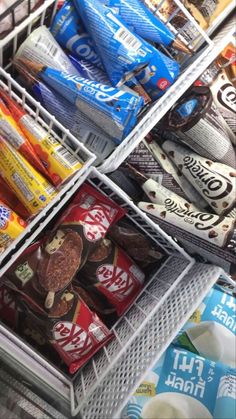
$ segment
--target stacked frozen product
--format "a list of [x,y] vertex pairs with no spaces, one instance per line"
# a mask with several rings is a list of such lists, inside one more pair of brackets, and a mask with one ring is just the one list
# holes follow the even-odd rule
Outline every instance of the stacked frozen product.
[[36,97],[51,113],[98,157],[97,163],[102,162],[127,136],[133,129],[146,106],[163,95],[179,76],[179,63],[159,50],[161,46],[180,50],[187,54],[191,53],[185,42],[175,37],[168,27],[139,0],[125,1],[90,1],[68,0],[57,13],[49,31],[44,25],[36,29],[19,48],[15,56],[14,64],[21,75],[21,79]]
[[112,326],[127,311],[139,294],[149,277],[149,274],[166,260],[166,253],[141,232],[125,217],[126,211],[85,182],[58,219],[54,220],[54,224],[43,231],[34,243],[29,246],[8,270],[1,279],[3,285],[2,293],[7,294],[14,305],[9,315],[3,312],[1,318],[25,340],[29,342],[55,365],[64,371],[67,365],[70,374],[74,374],[103,346],[113,337]]
[[235,122],[236,118],[234,77],[235,57],[231,43],[194,85],[183,96],[172,108],[146,139],[129,157],[123,169],[140,184],[145,194],[145,198],[137,205],[147,213],[166,231],[185,245],[187,250],[223,265],[235,277],[236,234],[235,229],[236,180],[235,137]]

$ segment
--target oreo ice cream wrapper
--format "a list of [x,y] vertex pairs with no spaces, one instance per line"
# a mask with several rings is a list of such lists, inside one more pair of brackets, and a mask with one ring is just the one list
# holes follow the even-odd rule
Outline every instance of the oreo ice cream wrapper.
[[113,86],[120,86],[148,64],[153,54],[148,44],[130,30],[124,21],[111,10],[105,6],[98,0],[75,0],[75,5],[82,20],[94,42],[94,46],[101,59],[111,82]]
[[101,61],[98,55],[95,51],[93,47],[93,42],[90,36],[87,32],[79,15],[78,14],[72,1],[66,1],[65,3],[55,16],[50,30],[52,34],[56,40],[62,47],[67,49],[81,59],[85,60],[98,67],[103,68]]

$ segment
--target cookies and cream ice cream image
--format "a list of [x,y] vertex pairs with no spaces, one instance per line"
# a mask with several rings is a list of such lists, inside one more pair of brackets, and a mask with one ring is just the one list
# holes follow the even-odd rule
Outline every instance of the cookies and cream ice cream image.
[[190,149],[172,141],[166,140],[163,145],[164,150],[177,167],[190,182],[193,186],[202,196],[208,203],[214,212],[219,215],[227,214],[234,207],[236,200],[236,174],[235,169],[224,164],[214,162],[203,157],[190,150]]
[[152,370],[144,379],[142,383],[137,389],[130,401],[123,411],[122,419],[207,419],[216,418],[233,419],[235,410],[235,395],[234,388],[236,379],[234,370],[223,364],[211,361],[189,351],[170,345],[170,346]]

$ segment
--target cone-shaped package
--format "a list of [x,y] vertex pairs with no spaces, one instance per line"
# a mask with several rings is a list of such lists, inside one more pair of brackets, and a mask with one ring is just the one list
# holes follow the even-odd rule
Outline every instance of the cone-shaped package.
[[112,9],[106,7],[98,0],[74,0],[74,3],[81,17],[86,28],[93,39],[96,50],[101,58],[112,85],[119,86],[134,75],[137,71],[148,65],[152,56],[152,53],[147,43],[133,33],[123,21],[120,17],[113,13]]
[[219,163],[213,162],[195,153],[190,149],[184,147],[174,142],[168,140],[164,142],[163,147],[164,150],[168,155],[177,167],[209,204],[214,212],[219,215],[226,214],[233,208],[236,202],[236,173],[234,169],[229,166]]
[[78,108],[97,124],[103,127],[107,134],[119,137],[120,133],[124,136],[128,134],[136,123],[138,114],[144,104],[143,98],[138,97],[125,91],[80,77],[46,67],[30,62],[26,63],[34,71],[38,72],[39,77],[45,82]]
[[174,60],[170,58],[152,46],[150,44],[150,47],[153,52],[153,56],[148,66],[135,76],[137,79],[152,99],[155,100],[162,96],[165,92],[174,82],[177,78],[180,72],[179,64]]
[[64,48],[66,48],[80,58],[84,59],[97,66],[100,68],[103,68],[101,61],[98,55],[95,51],[93,47],[93,42],[86,30],[79,15],[78,14],[72,1],[68,0],[57,13],[53,21],[52,25],[50,29],[52,34],[55,38],[58,43]]
[[168,46],[174,41],[175,37],[165,24],[160,21],[157,16],[156,16],[139,0],[101,0],[105,5],[109,7],[114,8],[131,29],[132,28],[139,36],[145,39],[156,42],[165,46]]
[[88,61],[79,59],[74,55],[72,54],[68,54],[68,56],[70,60],[73,65],[77,70],[80,76],[85,78],[89,80],[97,81],[103,84],[110,85],[110,82],[105,71],[104,71],[92,64]]
[[15,58],[19,59],[21,58],[35,61],[35,62],[52,67],[59,70],[66,71],[72,74],[78,74],[77,70],[76,70],[69,59],[60,46],[56,41],[46,26],[40,26],[39,28],[35,29],[21,45],[16,53]]

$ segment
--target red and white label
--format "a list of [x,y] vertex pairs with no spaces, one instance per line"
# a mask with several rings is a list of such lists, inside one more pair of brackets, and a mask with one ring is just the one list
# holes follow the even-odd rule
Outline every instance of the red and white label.
[[89,241],[95,241],[99,240],[104,237],[114,218],[116,210],[107,205],[97,205],[90,210],[86,213],[83,219],[83,229],[85,237]]
[[106,264],[101,266],[97,270],[96,275],[99,282],[110,292],[117,298],[122,301],[132,292],[136,284],[135,284],[134,280],[131,275],[130,275],[119,267],[118,266],[114,266],[110,264]]
[[74,324],[70,322],[58,322],[53,329],[53,336],[55,340],[57,345],[59,346],[60,350],[65,352],[69,355],[71,359],[77,360],[78,358],[83,356],[87,354],[93,347],[93,343],[87,332],[78,325]]

